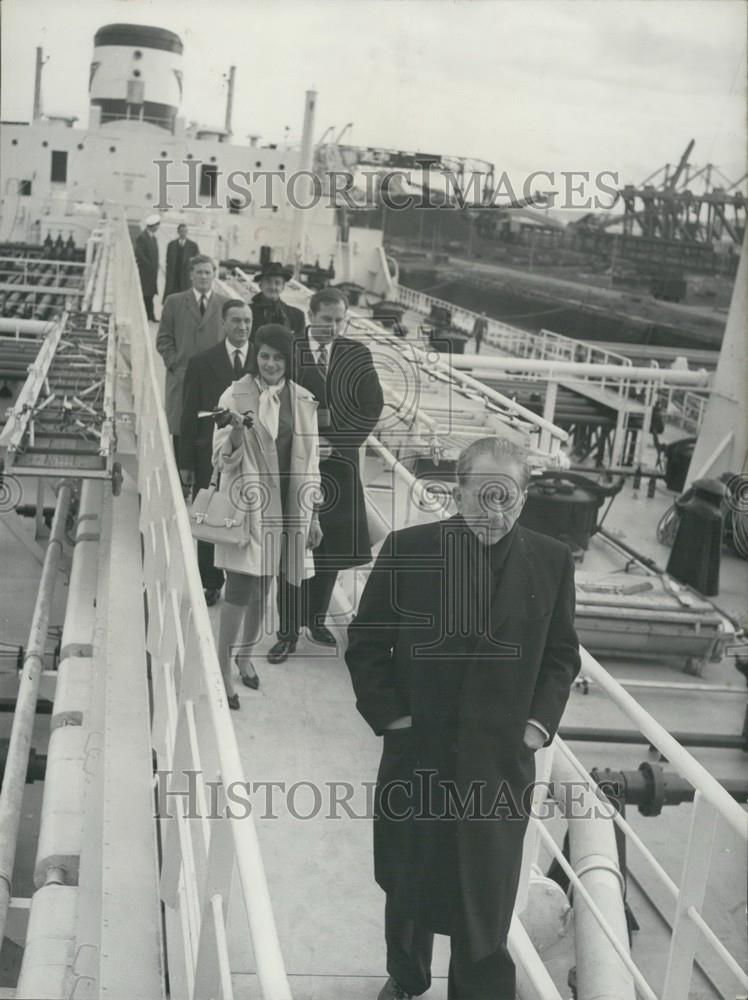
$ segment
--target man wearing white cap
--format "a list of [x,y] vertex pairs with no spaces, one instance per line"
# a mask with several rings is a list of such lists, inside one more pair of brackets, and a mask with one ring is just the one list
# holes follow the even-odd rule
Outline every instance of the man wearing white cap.
[[145,228],[137,237],[135,243],[135,255],[139,273],[144,303],[148,320],[155,321],[153,306],[153,299],[157,292],[159,253],[156,235],[160,224],[160,216],[154,213],[145,219]]

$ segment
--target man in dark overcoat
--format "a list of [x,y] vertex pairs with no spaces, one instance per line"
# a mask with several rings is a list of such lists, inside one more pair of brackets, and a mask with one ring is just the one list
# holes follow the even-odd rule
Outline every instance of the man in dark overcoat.
[[153,298],[157,293],[159,254],[157,235],[160,223],[160,217],[154,213],[146,218],[144,229],[136,238],[134,250],[147,317],[149,321],[155,321],[153,305]]
[[[222,305],[223,339],[212,347],[193,356],[188,362],[184,381],[182,418],[180,427],[178,464],[183,485],[192,492],[193,499],[199,490],[208,487],[213,469],[212,460],[214,420],[198,417],[198,412],[214,410],[222,394],[232,382],[244,376],[247,372],[250,359],[249,338],[252,327],[252,315],[248,305],[241,299],[228,299]],[[214,565],[214,545],[198,540],[197,547],[198,563],[207,606],[215,605],[224,582],[224,572]]]
[[198,244],[187,236],[187,225],[183,223],[177,226],[177,238],[167,244],[165,285],[163,297],[164,301],[168,295],[187,290],[190,286],[190,273],[189,266],[191,259],[199,254]]
[[429,988],[433,933],[450,935],[449,1000],[515,1000],[515,969],[506,945],[519,878],[522,849],[535,774],[534,751],[553,740],[580,662],[574,619],[574,581],[572,553],[564,544],[515,524],[526,498],[528,474],[525,449],[505,439],[487,438],[470,444],[457,461],[456,516],[395,531],[384,542],[350,628],[346,657],[361,715],[384,741],[375,803],[374,862],[376,880],[386,893],[385,928],[388,979],[379,1000],[419,995]]
[[183,384],[188,363],[193,356],[207,349],[223,339],[222,306],[228,299],[214,288],[216,272],[215,265],[210,256],[198,255],[190,261],[191,288],[187,291],[171,295],[164,304],[156,340],[156,347],[166,367],[164,404],[170,433],[173,435],[175,454],[179,456],[178,441],[182,416]]
[[312,392],[319,404],[317,413],[320,439],[320,469],[323,494],[319,508],[319,520],[323,535],[322,542],[314,550],[315,574],[299,588],[291,587],[282,576],[278,588],[278,607],[280,622],[276,644],[267,652],[270,662],[283,662],[295,649],[300,627],[306,625],[313,640],[327,646],[336,646],[336,639],[324,623],[339,570],[367,564],[372,558],[364,493],[359,470],[359,449],[376,425],[383,407],[383,393],[367,346],[341,335],[347,323],[347,301],[340,291],[328,288],[313,294],[309,303],[310,321],[307,338],[296,342],[295,381]]
[[253,297],[250,303],[253,315],[253,331],[257,330],[262,326],[273,322],[284,326],[291,331],[295,339],[305,337],[306,320],[303,311],[282,301],[281,296],[293,272],[278,262],[270,262],[264,266],[255,279],[261,291]]

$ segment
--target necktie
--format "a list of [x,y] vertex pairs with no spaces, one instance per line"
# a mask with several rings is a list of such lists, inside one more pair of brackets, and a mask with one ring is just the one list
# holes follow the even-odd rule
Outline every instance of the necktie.
[[243,376],[243,368],[241,355],[241,351],[237,348],[234,353],[233,364],[234,372],[236,380],[237,379]]
[[317,360],[317,364],[323,376],[326,377],[328,365],[327,360],[327,352],[325,347],[320,347]]
[[279,395],[285,383],[284,379],[275,386],[267,386],[258,380],[260,391],[258,419],[273,439],[276,440],[278,435],[280,402]]
[[200,299],[199,307],[200,309],[201,317],[204,317],[206,309],[206,298],[203,294]]

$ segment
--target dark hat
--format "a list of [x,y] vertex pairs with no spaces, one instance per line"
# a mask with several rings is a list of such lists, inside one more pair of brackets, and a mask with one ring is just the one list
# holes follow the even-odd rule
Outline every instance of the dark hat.
[[263,266],[260,272],[256,274],[254,280],[258,285],[264,278],[273,277],[281,277],[285,283],[293,276],[293,270],[286,267],[277,261],[267,263]]

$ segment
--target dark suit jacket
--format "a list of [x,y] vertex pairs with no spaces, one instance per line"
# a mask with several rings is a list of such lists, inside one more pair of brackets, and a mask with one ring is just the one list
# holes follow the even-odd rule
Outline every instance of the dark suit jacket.
[[[196,487],[207,487],[210,480],[214,421],[207,418],[198,419],[197,412],[215,408],[222,394],[235,379],[233,367],[226,349],[225,339],[214,346],[192,357],[188,363],[184,380],[183,407],[179,438],[179,468],[195,471]],[[251,359],[249,350],[247,360]]]
[[189,266],[190,259],[199,254],[199,247],[194,241],[187,239],[183,247],[179,247],[179,238],[168,242],[166,257],[166,272],[164,294],[164,299],[171,294],[190,289]]
[[293,334],[295,339],[305,337],[306,321],[304,313],[300,310],[280,300],[276,303],[266,299],[262,293],[258,293],[252,299],[250,303],[253,318],[252,331],[250,341],[254,344],[253,336],[260,327],[269,323],[278,323],[287,327]]
[[335,450],[331,457],[320,462],[324,499],[318,512],[324,540],[314,551],[315,565],[320,569],[341,569],[367,563],[372,559],[364,494],[359,474],[359,448],[376,426],[383,407],[382,389],[368,348],[356,341],[338,336],[332,345],[326,379],[317,366],[307,340],[297,341],[294,368],[296,382],[313,393],[319,404],[318,419],[320,435],[326,437]]
[[[533,754],[522,740],[526,723],[533,717],[555,736],[580,660],[574,621],[575,594],[573,560],[568,546],[517,525],[490,602],[490,630],[479,630],[472,615],[475,604],[465,572],[463,555],[474,537],[460,516],[396,531],[386,539],[364,589],[349,635],[346,657],[361,714],[376,733],[384,735],[374,839],[376,879],[383,888],[408,902],[418,920],[440,933],[448,933],[458,904],[464,912],[474,958],[488,956],[506,939],[517,890],[530,789],[535,776]],[[438,817],[444,809],[437,782],[451,779],[465,802],[472,791],[480,797],[472,817],[397,822],[383,807],[382,788],[391,781],[412,781],[415,769],[434,772],[431,815]],[[384,731],[391,722],[410,714],[411,729]],[[418,812],[425,802],[417,787],[408,803]],[[503,811],[492,808],[503,790]],[[392,799],[392,808],[404,813],[403,803]]]
[[159,252],[157,240],[144,230],[136,237],[134,251],[140,277],[141,287],[144,295],[149,296],[156,295],[157,289]]

